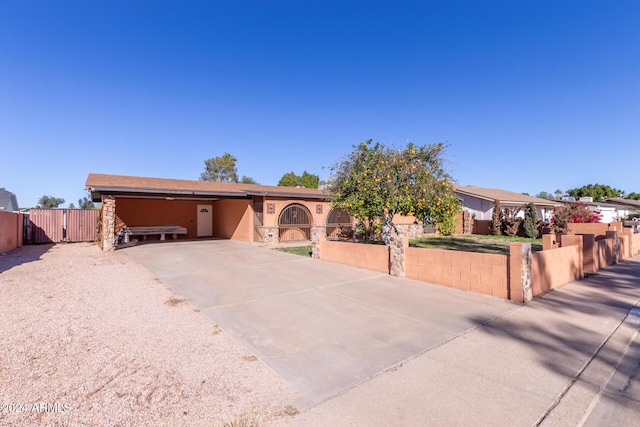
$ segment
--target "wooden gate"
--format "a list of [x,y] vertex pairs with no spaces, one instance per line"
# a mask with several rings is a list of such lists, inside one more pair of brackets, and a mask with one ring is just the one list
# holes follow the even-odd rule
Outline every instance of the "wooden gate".
[[97,235],[97,223],[100,211],[96,209],[31,209],[28,215],[28,221],[25,221],[25,234],[29,237],[28,244],[56,243],[64,241],[71,242],[94,241]]

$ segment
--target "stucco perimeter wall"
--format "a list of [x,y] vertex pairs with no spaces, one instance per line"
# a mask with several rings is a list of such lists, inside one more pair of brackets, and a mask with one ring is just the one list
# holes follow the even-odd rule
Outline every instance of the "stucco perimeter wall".
[[613,239],[603,239],[595,241],[594,249],[594,262],[596,271],[607,267],[614,264],[614,243]]
[[605,236],[607,231],[617,231],[621,233],[624,225],[620,222],[613,222],[611,223],[572,223],[568,224],[568,234],[593,234],[597,236]]
[[[186,238],[195,239],[197,236],[197,205],[202,204],[211,206],[212,202],[203,201],[181,200],[175,200],[120,198],[116,198],[116,214],[128,227],[143,226],[178,225],[186,227],[188,231]],[[147,236],[148,240],[158,239],[160,236]],[[214,223],[216,219],[216,213],[214,210]]]
[[531,281],[532,293],[534,297],[555,288],[580,279],[583,277],[583,270],[580,249],[580,245],[574,245],[532,253],[531,268]]
[[640,233],[630,234],[631,248],[632,248],[631,253],[632,251],[631,256],[636,256],[634,255],[640,254]]
[[250,200],[240,199],[225,199],[213,202],[214,209],[213,214],[213,237],[228,239],[250,242],[252,241],[253,221],[253,212]]
[[323,260],[372,270],[387,274],[389,274],[389,248],[384,245],[363,244],[338,241],[322,240],[320,243],[320,259]]
[[22,231],[23,215],[16,212],[12,212],[0,211],[0,253],[4,253],[22,246],[22,239],[23,235]]
[[405,267],[406,271],[405,277],[430,283],[474,292],[506,299],[509,298],[507,268],[508,270],[507,256],[501,255],[418,248],[408,247],[406,251]]

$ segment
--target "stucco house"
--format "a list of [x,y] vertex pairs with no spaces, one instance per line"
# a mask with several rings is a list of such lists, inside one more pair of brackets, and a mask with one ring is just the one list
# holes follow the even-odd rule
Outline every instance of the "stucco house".
[[[218,238],[271,244],[287,241],[311,241],[314,231],[329,235],[338,232],[341,226],[351,224],[351,219],[347,213],[331,207],[329,194],[326,190],[234,183],[228,183],[99,174],[92,173],[87,176],[86,185],[93,201],[102,203],[102,213],[100,238],[102,248],[108,250],[113,249],[127,230],[139,230],[143,227],[151,228],[171,225],[180,226],[183,234],[170,236],[179,239]],[[142,236],[146,239],[163,239],[165,234],[156,233]]]
[[0,210],[11,211],[18,211],[19,209],[17,199],[15,194],[9,191],[4,188],[0,188]]
[[627,216],[640,217],[640,200],[629,199],[617,198],[611,198],[606,200],[605,199],[605,203],[618,206],[622,208],[627,210]]
[[[559,202],[534,197],[527,195],[499,189],[457,185],[455,188],[455,194],[461,201],[464,207],[471,215],[472,219],[479,221],[491,221],[493,211],[494,201],[498,200],[503,208],[508,207],[513,207],[520,208],[529,203],[533,203],[536,208],[537,217],[540,219],[549,220],[554,207],[560,204]],[[521,211],[520,216],[525,215]]]

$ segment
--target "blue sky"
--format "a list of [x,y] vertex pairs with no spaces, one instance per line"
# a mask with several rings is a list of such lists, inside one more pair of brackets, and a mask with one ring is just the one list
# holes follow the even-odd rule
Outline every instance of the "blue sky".
[[458,183],[532,193],[565,190],[596,182],[631,192],[640,192],[637,168],[640,151],[640,1],[429,1],[409,2],[347,1],[188,1],[68,2],[0,0],[0,185],[17,194],[21,207],[33,206],[42,194],[65,198],[70,203],[85,195],[84,185],[88,172],[188,179],[198,179],[206,159],[228,152],[237,157],[238,174],[251,176],[260,183],[276,185],[283,173],[309,171],[327,179],[330,166],[352,150],[352,145],[370,138],[392,146],[448,141],[449,170]]

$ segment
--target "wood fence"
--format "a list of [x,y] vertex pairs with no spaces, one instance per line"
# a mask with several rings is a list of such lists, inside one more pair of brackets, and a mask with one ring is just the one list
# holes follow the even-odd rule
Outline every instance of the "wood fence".
[[31,209],[28,215],[28,220],[25,220],[25,235],[29,244],[55,243],[64,241],[69,242],[75,242],[92,241],[96,240],[97,234],[97,226],[100,210],[94,209]]

